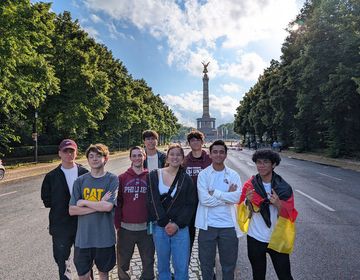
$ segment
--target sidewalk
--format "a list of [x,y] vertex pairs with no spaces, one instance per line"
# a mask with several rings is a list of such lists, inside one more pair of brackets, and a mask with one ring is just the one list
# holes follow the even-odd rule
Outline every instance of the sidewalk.
[[291,158],[302,160],[309,161],[321,164],[338,167],[345,169],[348,169],[360,172],[360,161],[338,158],[331,158],[316,154],[308,153],[298,153],[286,150],[285,150],[281,152],[280,151],[280,156],[285,156]]
[[[198,255],[198,247],[197,238],[196,238],[194,243],[192,255],[190,262],[189,269],[189,280],[197,280],[201,279],[200,262],[199,264]],[[131,280],[140,279],[142,266],[141,265],[141,261],[139,253],[137,247],[135,247],[134,255],[133,256],[128,273],[131,277]],[[109,280],[118,280],[117,267],[115,266],[113,270],[110,272],[109,276]],[[97,280],[99,279],[97,273],[96,269],[94,269],[95,273],[95,279]],[[156,266],[157,266],[156,259],[156,255],[155,258],[155,275],[157,271]]]

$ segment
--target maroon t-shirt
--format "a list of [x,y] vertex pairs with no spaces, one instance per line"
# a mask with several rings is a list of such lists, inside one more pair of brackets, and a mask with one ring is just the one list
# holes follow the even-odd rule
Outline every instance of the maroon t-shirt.
[[197,187],[197,178],[199,173],[204,169],[210,165],[211,165],[212,161],[208,154],[203,150],[202,149],[202,153],[200,157],[198,158],[193,157],[192,152],[191,152],[185,157],[184,164],[183,164],[186,170],[186,173],[191,177],[193,181],[195,186]]

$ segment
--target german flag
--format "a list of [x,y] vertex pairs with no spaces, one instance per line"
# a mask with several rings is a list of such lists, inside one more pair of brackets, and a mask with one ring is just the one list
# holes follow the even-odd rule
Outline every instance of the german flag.
[[[290,254],[293,250],[296,233],[295,221],[298,214],[297,210],[294,207],[294,199],[292,190],[289,184],[283,180],[280,176],[273,172],[272,183],[272,188],[279,196],[281,203],[281,208],[278,219],[271,236],[268,247],[280,253]],[[244,232],[247,233],[249,225],[251,221],[252,212],[261,212],[266,224],[270,227],[271,223],[266,215],[266,206],[267,208],[269,203],[260,176],[256,175],[251,178],[246,182],[245,182],[237,209],[237,218],[240,229]],[[246,194],[248,190],[255,190],[252,201],[245,204]]]

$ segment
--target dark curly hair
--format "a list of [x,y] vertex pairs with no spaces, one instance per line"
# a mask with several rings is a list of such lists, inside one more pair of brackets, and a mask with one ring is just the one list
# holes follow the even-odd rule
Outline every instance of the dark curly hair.
[[205,138],[203,133],[197,130],[192,130],[191,132],[187,134],[187,140],[189,143],[191,139],[194,138],[201,140],[203,143]]
[[154,137],[157,141],[159,138],[158,133],[156,131],[152,130],[147,130],[143,132],[142,135],[143,140],[145,141],[145,138],[152,137]]
[[273,165],[275,163],[277,167],[280,163],[281,159],[278,153],[270,149],[258,149],[260,150],[256,150],[252,157],[252,160],[255,164],[258,159],[266,159],[270,160]]

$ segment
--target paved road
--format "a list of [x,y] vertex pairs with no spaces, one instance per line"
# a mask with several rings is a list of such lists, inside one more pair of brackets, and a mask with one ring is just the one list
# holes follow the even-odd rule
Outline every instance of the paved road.
[[[48,221],[48,209],[43,208],[42,202],[40,198],[40,187],[44,176],[37,176],[18,181],[2,184],[0,184],[0,279],[5,280],[21,279],[48,280],[57,279],[57,273],[52,256],[51,239],[47,229]],[[127,158],[122,157],[108,162],[106,169],[111,172],[118,174],[128,168],[129,162]]]
[[[295,279],[360,279],[359,237],[360,227],[360,183],[360,173],[298,160],[284,158],[277,170],[293,187],[295,191],[296,206],[299,212],[297,223],[297,238],[294,252],[291,257],[293,274]],[[0,185],[0,279],[57,279],[56,267],[51,256],[51,240],[47,230],[47,222],[48,209],[43,209],[40,197],[40,186],[44,176],[39,176]],[[227,164],[239,172],[243,181],[255,173],[255,167],[251,160],[251,152],[247,150],[241,151],[229,151]],[[247,259],[245,238],[241,238],[240,243],[239,264],[236,279],[251,279],[250,265]],[[127,158],[119,158],[108,161],[107,169],[117,174],[124,171],[129,165]],[[269,279],[276,279],[272,266],[268,265]]]
[[[294,190],[296,208],[299,213],[297,221],[297,237],[294,252],[291,256],[292,268],[294,279],[360,279],[359,237],[360,227],[360,173],[299,160],[283,158],[281,164],[275,170],[290,183]],[[251,160],[251,151],[244,150],[239,152],[231,151],[228,162],[229,166],[238,170],[242,180],[249,177],[257,171]],[[240,245],[243,249],[243,254],[239,254],[240,268],[244,268],[239,279],[251,279],[246,249],[246,241],[242,239]],[[272,266],[267,265],[270,276],[266,279],[276,279]]]

